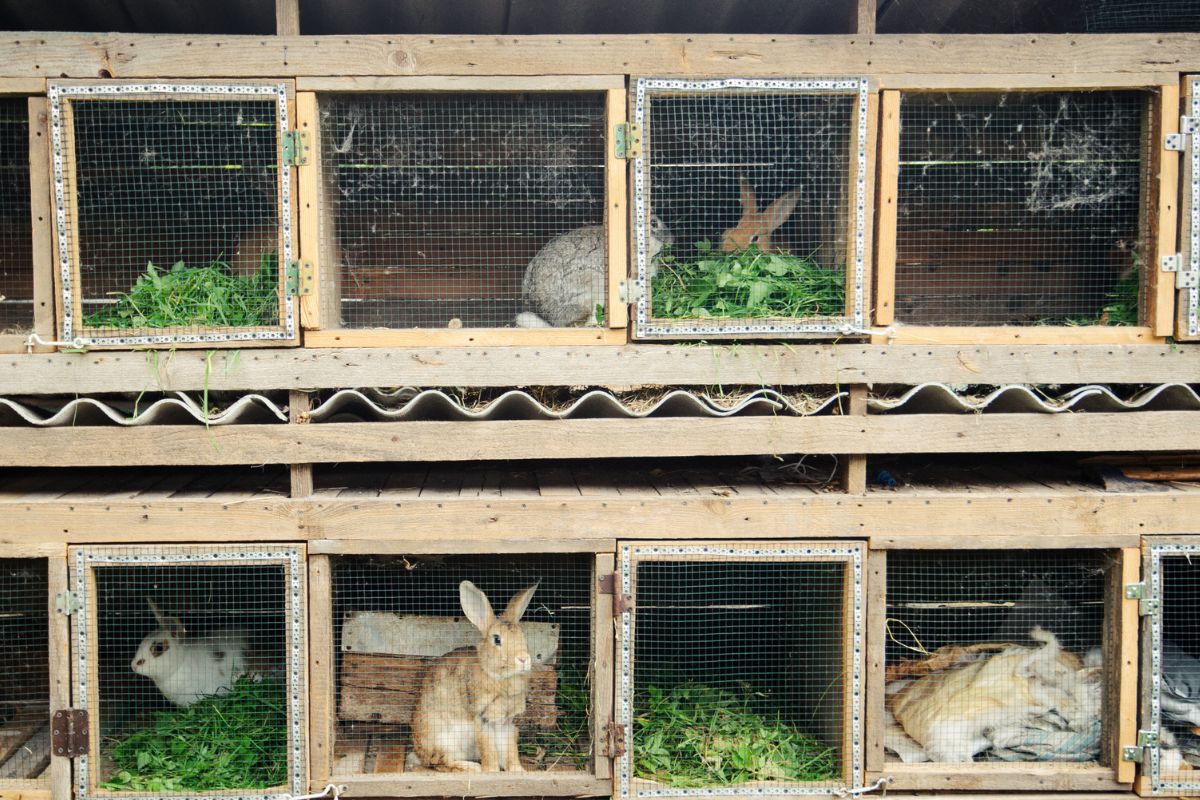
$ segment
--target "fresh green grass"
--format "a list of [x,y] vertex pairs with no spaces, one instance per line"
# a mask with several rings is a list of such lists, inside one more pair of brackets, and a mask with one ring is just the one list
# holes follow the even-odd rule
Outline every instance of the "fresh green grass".
[[753,710],[748,690],[740,694],[696,684],[682,684],[669,689],[648,686],[643,696],[643,709],[633,720],[634,766],[636,775],[675,787],[723,786],[753,781],[815,782],[836,778],[835,750],[780,719],[765,716]]
[[190,706],[155,713],[150,723],[114,744],[105,754],[112,764],[111,776],[99,786],[105,790],[151,792],[197,792],[228,789],[261,789],[287,784],[288,760],[286,701],[283,683],[276,679],[257,680],[242,676],[227,695],[205,699]]
[[1073,326],[1094,326],[1098,325],[1117,326],[1135,326],[1139,325],[1140,291],[1141,286],[1140,273],[1140,260],[1137,253],[1133,253],[1133,266],[1113,287],[1105,296],[1106,302],[1096,316],[1083,318],[1079,317],[1068,318],[1065,324]]
[[804,318],[844,314],[844,276],[841,270],[822,267],[809,257],[764,252],[753,246],[745,250],[731,253],[715,251],[707,240],[695,244],[699,257],[695,262],[680,261],[666,249],[658,256],[658,271],[652,282],[652,309],[654,317],[671,319],[748,318]]
[[159,328],[200,326],[211,327],[250,327],[276,324],[278,315],[278,278],[275,253],[263,253],[258,272],[245,277],[233,274],[225,261],[214,261],[204,266],[188,266],[180,260],[166,272],[150,263],[128,293],[117,293],[117,303],[85,316],[84,328],[99,329]]
[[589,713],[590,697],[586,676],[586,665],[572,665],[564,664],[559,667],[557,678],[556,703],[558,708],[557,727],[551,730],[534,729],[523,731],[518,739],[522,755],[533,756],[538,759],[542,768],[565,767],[587,769],[590,747]]

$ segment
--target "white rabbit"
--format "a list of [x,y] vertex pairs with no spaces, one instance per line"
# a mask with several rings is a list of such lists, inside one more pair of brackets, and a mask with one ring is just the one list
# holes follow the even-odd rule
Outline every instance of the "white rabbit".
[[536,584],[517,593],[497,618],[485,594],[469,581],[462,581],[459,588],[461,606],[468,619],[481,632],[478,644],[459,648],[440,657],[424,676],[412,724],[413,748],[406,758],[407,768],[431,767],[440,771],[523,771],[518,752],[518,732],[514,719],[525,711],[528,684],[533,661],[519,622],[537,588]]
[[189,638],[180,619],[163,615],[151,598],[148,603],[160,627],[144,638],[130,666],[135,673],[150,678],[168,701],[177,706],[186,707],[206,697],[226,694],[235,682],[245,671],[245,662],[248,646],[244,633],[236,631],[219,631],[206,638]]
[[[516,315],[516,326],[525,328],[546,327],[564,327],[583,324],[597,325],[597,306],[605,306],[608,286],[606,276],[606,239],[604,226],[586,226],[569,231],[551,239],[531,260],[523,276],[522,290],[525,303],[533,309]],[[672,234],[657,216],[651,214],[648,247],[648,278],[652,278],[657,268],[654,260],[663,247],[672,243]]]

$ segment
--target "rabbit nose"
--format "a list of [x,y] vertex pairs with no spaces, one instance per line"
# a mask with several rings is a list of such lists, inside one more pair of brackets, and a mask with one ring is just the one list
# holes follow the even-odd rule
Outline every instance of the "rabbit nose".
[[139,667],[143,666],[145,662],[145,658],[141,658],[134,661],[133,666],[135,667]]
[[517,656],[516,660],[519,668],[524,671],[529,669],[531,660],[528,654],[527,654]]

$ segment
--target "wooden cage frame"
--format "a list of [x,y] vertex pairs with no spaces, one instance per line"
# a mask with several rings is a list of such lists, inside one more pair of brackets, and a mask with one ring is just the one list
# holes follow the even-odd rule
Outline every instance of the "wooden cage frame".
[[1138,602],[1127,597],[1124,586],[1136,582],[1141,566],[1140,551],[1135,547],[1103,548],[1087,542],[1070,542],[1050,536],[1045,543],[1048,548],[1088,549],[1110,554],[1113,563],[1105,577],[1105,600],[1103,638],[1106,680],[1101,719],[1106,721],[1101,740],[1101,757],[1107,764],[1083,764],[1071,762],[1020,762],[953,764],[932,763],[902,764],[885,761],[885,651],[887,639],[887,555],[890,550],[998,550],[962,537],[944,537],[935,543],[917,536],[910,540],[892,539],[884,549],[872,549],[867,559],[870,587],[867,604],[868,626],[867,732],[866,741],[867,779],[892,778],[891,788],[901,791],[1109,791],[1128,790],[1134,779],[1134,763],[1124,758],[1124,748],[1136,741],[1136,725],[1133,712],[1137,699]]
[[1200,133],[1200,75],[1187,75],[1182,78],[1180,91],[1182,111],[1179,129],[1183,150],[1180,184],[1178,261],[1174,265],[1174,277],[1168,272],[1159,278],[1169,288],[1173,279],[1178,293],[1175,338],[1184,341],[1200,340],[1200,150],[1195,139]]
[[[922,80],[931,76],[897,76],[881,79],[877,196],[874,323],[881,329],[872,333],[874,343],[926,345],[933,344],[1160,344],[1175,331],[1175,291],[1169,276],[1165,279],[1160,268],[1162,257],[1176,252],[1179,153],[1164,149],[1165,137],[1179,132],[1179,85],[1167,76],[1114,74],[1093,76],[1086,83],[1071,75],[1043,76],[974,75],[958,79]],[[900,125],[900,100],[904,93],[1006,91],[1081,91],[1098,89],[1139,89],[1156,94],[1147,131],[1151,159],[1144,191],[1150,202],[1141,204],[1143,218],[1140,227],[1149,233],[1152,246],[1144,263],[1140,296],[1146,317],[1141,326],[946,326],[898,324],[895,319]]]
[[[236,797],[240,800],[280,800],[306,791],[308,770],[307,631],[309,626],[306,551],[302,544],[136,544],[124,545],[76,545],[68,548],[71,590],[79,602],[74,612],[71,636],[76,650],[72,656],[70,673],[75,708],[98,710],[88,715],[88,752],[74,762],[74,800],[89,798],[154,797],[152,793],[99,790],[97,770],[89,766],[99,762],[101,736],[99,692],[99,645],[89,626],[95,619],[97,598],[95,568],[109,566],[277,566],[283,569],[284,590],[280,598],[285,614],[288,710],[288,784],[261,790],[232,790],[164,794],[163,798],[203,797],[208,798]],[[69,765],[67,759],[55,759]]]
[[447,542],[431,540],[404,540],[322,541],[308,549],[311,632],[310,645],[310,790],[317,792],[333,781],[356,796],[420,798],[440,796],[455,797],[585,797],[610,795],[612,772],[608,749],[608,732],[612,706],[614,636],[611,624],[613,599],[610,581],[614,563],[610,542],[575,539],[540,548],[536,542],[501,543],[487,540],[455,539],[451,548],[455,555],[567,553],[585,553],[594,557],[591,578],[591,757],[589,770],[576,772],[416,773],[333,775],[337,714],[337,689],[333,655],[335,651],[333,609],[333,558],[346,555],[436,555],[448,553]]
[[320,146],[315,146],[309,164],[300,168],[300,257],[314,264],[318,296],[304,298],[301,305],[305,347],[466,346],[625,344],[628,309],[621,299],[621,287],[626,278],[628,259],[625,162],[615,154],[616,127],[626,122],[625,76],[560,76],[516,77],[458,77],[298,78],[298,124],[301,130],[311,130],[314,143],[321,138],[318,105],[320,92],[376,94],[425,92],[502,93],[533,92],[577,93],[598,92],[605,94],[605,225],[608,256],[607,317],[601,327],[530,329],[513,328],[405,329],[338,327],[340,296],[340,267],[332,240],[329,200],[322,173]]
[[[258,78],[248,80],[174,81],[158,82],[128,81],[66,80],[46,82],[51,122],[50,158],[55,188],[54,230],[56,315],[58,336],[66,342],[81,344],[91,349],[126,349],[134,347],[202,348],[287,346],[299,344],[300,319],[297,298],[300,288],[290,288],[286,271],[296,249],[295,220],[297,189],[291,167],[284,164],[284,135],[296,113],[294,80]],[[152,328],[134,328],[115,334],[94,336],[83,326],[77,183],[75,179],[73,103],[96,97],[113,100],[170,101],[179,99],[196,102],[237,99],[278,99],[276,155],[278,170],[276,203],[279,246],[277,252],[279,319],[278,325],[228,328],[197,326],[193,333],[164,333]]]
[[[622,599],[617,616],[617,665],[615,671],[615,720],[623,740],[614,768],[612,800],[632,800],[645,797],[702,797],[706,800],[739,800],[783,794],[790,796],[839,794],[839,787],[826,784],[764,783],[698,789],[676,789],[634,777],[632,755],[635,745],[632,725],[637,591],[636,564],[648,561],[761,562],[838,563],[844,565],[842,601],[842,667],[844,679],[841,709],[841,729],[842,784],[851,789],[861,785],[863,773],[863,704],[865,680],[865,603],[870,591],[868,577],[865,572],[866,542],[842,540],[822,541],[791,540],[759,541],[715,540],[619,541],[614,594]],[[634,783],[652,784],[655,788],[640,792]]]

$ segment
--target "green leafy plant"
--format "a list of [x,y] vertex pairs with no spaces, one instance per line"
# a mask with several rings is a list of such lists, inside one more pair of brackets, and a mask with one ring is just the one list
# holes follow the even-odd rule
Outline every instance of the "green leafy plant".
[[522,731],[519,741],[521,755],[531,756],[537,760],[541,768],[569,767],[577,769],[586,769],[590,750],[589,710],[590,698],[586,676],[586,664],[563,664],[558,671],[556,688],[557,726],[551,730],[533,729]]
[[739,694],[697,684],[682,684],[666,690],[649,685],[641,698],[644,709],[634,717],[634,766],[636,775],[675,787],[722,786],[754,781],[814,782],[836,778],[835,749],[800,731],[777,715],[773,719],[753,710],[749,691]]
[[195,792],[229,789],[263,789],[286,784],[288,764],[287,721],[285,691],[282,682],[276,679],[257,680],[244,675],[226,695],[204,699],[188,707],[156,712],[150,724],[115,743],[105,754],[112,765],[111,775],[99,786],[105,790],[151,792]]
[[652,282],[652,310],[655,317],[672,319],[711,318],[803,318],[844,314],[844,276],[841,270],[822,267],[810,257],[764,252],[753,246],[741,251],[729,253],[715,251],[709,241],[695,243],[699,258],[693,262],[681,261],[666,248],[658,257],[658,271]]
[[278,317],[278,278],[275,253],[263,253],[258,271],[248,276],[235,275],[224,261],[214,261],[204,266],[188,266],[182,261],[175,263],[170,270],[163,270],[150,263],[128,292],[116,293],[117,302],[85,316],[83,327],[117,329],[201,326],[212,327],[250,327],[275,324]]
[[1081,318],[1068,318],[1066,325],[1079,326],[1106,325],[1111,326],[1135,326],[1139,325],[1140,295],[1141,284],[1140,275],[1140,257],[1135,251],[1132,255],[1132,266],[1114,285],[1105,295],[1106,303],[1095,317]]

